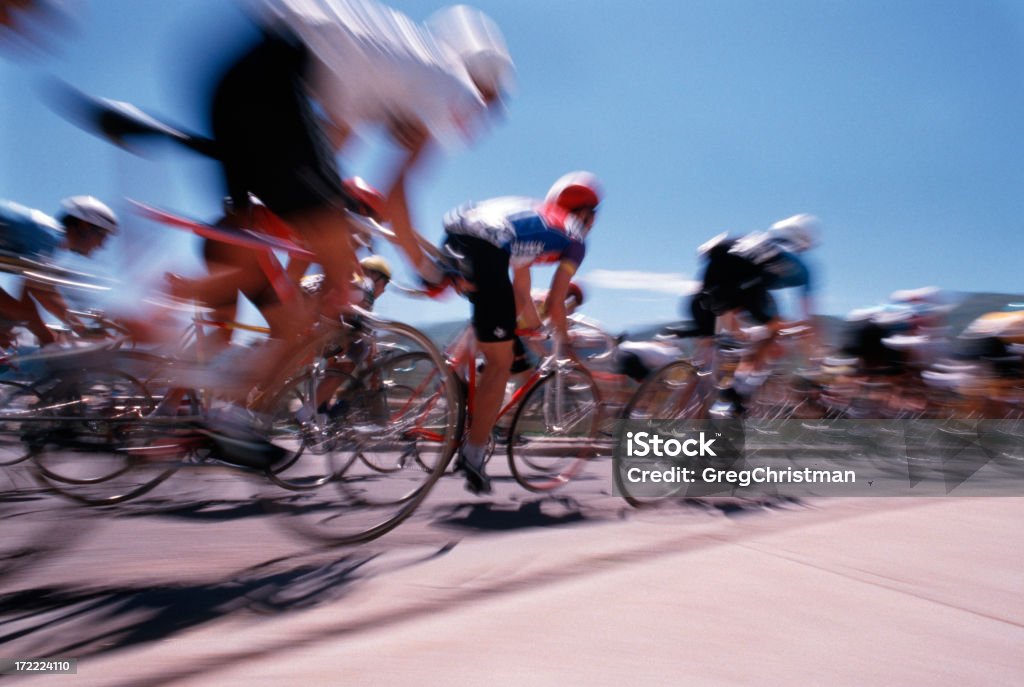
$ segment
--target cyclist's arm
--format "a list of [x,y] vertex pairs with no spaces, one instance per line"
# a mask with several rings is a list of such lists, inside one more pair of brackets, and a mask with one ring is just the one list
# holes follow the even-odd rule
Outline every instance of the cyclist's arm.
[[420,275],[429,282],[437,282],[440,277],[431,261],[427,259],[422,246],[426,241],[413,225],[408,200],[408,178],[413,169],[421,164],[430,145],[430,139],[427,131],[421,127],[405,123],[400,124],[396,122],[391,128],[393,138],[406,148],[407,154],[396,171],[395,179],[386,194],[386,204],[390,225],[396,236],[396,243]]
[[516,306],[521,326],[526,329],[535,329],[540,327],[542,323],[531,296],[532,279],[529,264],[513,268],[513,291],[515,296]]
[[546,304],[546,310],[551,324],[556,335],[562,341],[568,341],[568,329],[567,314],[565,303],[570,282],[577,269],[578,265],[572,261],[562,260],[557,268],[548,293]]
[[37,339],[40,345],[45,345],[55,342],[55,337],[46,325],[36,307],[35,302],[39,302],[42,306],[62,320],[66,321],[67,306],[58,292],[43,288],[26,286],[22,294],[20,304],[20,319],[24,321],[26,327]]
[[78,318],[68,312],[69,307],[60,292],[55,289],[48,287],[37,286],[29,284],[25,288],[26,296],[30,296],[47,311],[74,329],[81,329],[84,325]]

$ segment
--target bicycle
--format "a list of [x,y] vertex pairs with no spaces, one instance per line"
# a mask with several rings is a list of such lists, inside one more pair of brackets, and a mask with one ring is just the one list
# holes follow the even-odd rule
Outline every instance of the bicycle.
[[[747,457],[764,450],[770,450],[796,440],[789,421],[805,416],[821,417],[813,380],[809,377],[795,375],[778,359],[771,361],[762,382],[740,407],[729,396],[737,367],[750,353],[750,345],[726,333],[715,335],[708,362],[700,367],[691,360],[682,359],[669,363],[652,373],[643,382],[623,410],[622,418],[627,421],[653,424],[656,430],[665,421],[690,421],[697,422],[742,420],[745,433],[751,436],[777,438],[774,443],[745,442]],[[634,507],[642,508],[662,501],[669,495],[662,490],[648,491],[635,487],[616,469],[614,475],[617,491]],[[795,341],[807,333],[807,328],[798,326],[780,331],[781,341]],[[658,337],[664,339],[693,337],[695,332],[684,327],[673,327]],[[676,463],[666,458],[659,469],[672,469]],[[787,436],[779,438],[783,430]]]
[[[545,356],[501,407],[488,449],[488,459],[496,449],[500,437],[504,432],[506,453],[511,474],[517,483],[532,492],[544,492],[560,487],[580,473],[594,453],[594,443],[601,423],[601,404],[596,382],[585,368],[563,353],[557,341],[551,353]],[[477,356],[473,329],[468,325],[445,350],[445,355],[465,391],[460,430],[464,433],[472,418],[477,369]],[[520,331],[519,334],[528,336],[536,333]],[[508,421],[507,430],[503,428],[503,421]]]
[[[268,413],[263,425],[284,457],[261,471],[275,484],[298,493],[285,507],[273,503],[274,511],[287,510],[306,534],[335,543],[366,541],[392,529],[413,512],[442,473],[455,450],[455,414],[458,407],[454,383],[444,374],[431,376],[430,396],[437,427],[432,436],[412,437],[397,431],[394,424],[344,423],[353,416],[335,412],[330,422],[299,421],[296,411],[314,397],[309,391],[344,373],[315,363],[342,354],[357,341],[391,341],[373,350],[406,349],[406,357],[373,354],[353,378],[357,384],[337,385],[349,408],[359,408],[372,379],[391,387],[397,375],[410,369],[413,353],[421,366],[428,360],[435,370],[445,370],[443,358],[427,337],[413,328],[356,311],[357,325],[322,320],[313,327],[275,381],[251,393],[250,406],[254,412]],[[88,505],[115,505],[149,492],[182,466],[201,462],[209,452],[209,438],[200,425],[207,403],[194,391],[182,388],[175,379],[183,362],[144,352],[118,356],[117,363],[149,366],[144,382],[126,373],[119,373],[122,380],[132,380],[130,393],[108,379],[106,386],[88,387],[85,377],[65,371],[55,388],[63,394],[49,393],[47,403],[30,403],[35,429],[30,445],[42,479],[52,488]],[[374,476],[381,473],[358,467],[375,461],[379,465],[409,452],[413,441],[421,463],[432,463],[433,469],[409,471],[399,480],[391,469],[387,482]],[[173,402],[165,415],[154,411],[175,393],[184,398],[185,412]],[[77,366],[96,379],[98,373],[80,362]],[[331,484],[330,495],[312,493]],[[406,410],[417,400],[406,395]],[[96,400],[92,405],[82,402],[83,397]]]

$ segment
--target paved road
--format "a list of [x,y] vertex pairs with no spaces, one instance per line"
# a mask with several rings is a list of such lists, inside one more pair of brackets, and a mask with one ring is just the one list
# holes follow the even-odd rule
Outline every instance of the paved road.
[[7,561],[0,582],[1,657],[77,656],[79,675],[42,678],[49,684],[477,684],[634,683],[837,682],[844,683],[1017,682],[1024,672],[1018,648],[1024,636],[1020,540],[1024,501],[1012,498],[745,500],[726,498],[680,501],[637,512],[612,495],[607,460],[554,496],[530,495],[504,476],[486,499],[469,496],[456,478],[445,478],[409,522],[378,541],[356,547],[324,548],[299,537],[259,507],[255,496],[268,493],[263,483],[222,467],[180,472],[147,498],[107,511],[74,507],[39,490],[19,470],[7,470],[0,529],[4,542],[25,542],[26,556]]

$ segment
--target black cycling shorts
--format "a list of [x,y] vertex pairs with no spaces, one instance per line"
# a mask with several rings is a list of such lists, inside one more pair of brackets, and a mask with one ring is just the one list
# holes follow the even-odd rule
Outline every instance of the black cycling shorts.
[[445,241],[447,248],[463,258],[471,273],[465,275],[476,289],[467,295],[472,305],[472,323],[478,341],[487,343],[509,341],[513,339],[516,326],[516,304],[509,271],[510,253],[485,240],[474,237],[454,234],[448,234]]
[[762,268],[750,260],[729,252],[734,242],[725,241],[714,247],[709,254],[701,291],[691,300],[691,312],[700,336],[712,336],[715,332],[715,321],[718,316],[735,309],[745,311],[755,323],[764,324],[777,317],[778,311],[774,299],[768,291]]
[[894,375],[902,373],[909,362],[908,356],[905,352],[887,347],[884,340],[895,333],[891,328],[869,321],[848,323],[842,336],[841,354],[856,357],[859,361],[859,371],[865,374]]
[[228,193],[239,208],[246,205],[248,192],[255,194],[274,212],[283,217],[306,210],[347,203],[332,148],[312,108],[304,83],[311,62],[308,50],[295,36],[269,32],[231,66],[217,84],[212,103],[212,131],[217,144]]

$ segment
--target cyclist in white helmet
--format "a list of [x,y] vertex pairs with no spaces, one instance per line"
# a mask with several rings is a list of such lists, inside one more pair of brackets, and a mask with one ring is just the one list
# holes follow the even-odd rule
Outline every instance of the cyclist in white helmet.
[[[117,232],[118,222],[116,215],[109,207],[93,196],[72,196],[61,202],[61,209],[56,218],[8,201],[0,201],[0,254],[5,262],[17,263],[23,259],[41,263],[53,262],[60,251],[64,250],[87,256],[102,248],[108,237]],[[17,299],[0,288],[0,317],[11,323],[23,322],[36,337],[41,345],[53,343],[56,338],[43,322],[36,303],[74,329],[81,329],[84,325],[71,313],[62,295],[51,284],[24,280]]]
[[813,283],[809,267],[802,254],[817,246],[821,222],[812,215],[798,214],[775,223],[766,231],[755,232],[734,240],[723,234],[702,245],[698,252],[707,261],[701,290],[690,301],[690,310],[696,326],[695,334],[705,338],[698,350],[698,357],[706,358],[709,337],[716,334],[716,320],[724,315],[744,314],[753,324],[766,326],[768,335],[759,342],[751,359],[737,369],[737,383],[725,394],[736,409],[742,411],[742,397],[752,393],[763,377],[761,373],[771,351],[777,334],[786,324],[780,317],[772,291],[794,288],[799,289],[803,321],[812,329],[804,353],[809,357],[818,337],[814,329]]
[[511,84],[513,66],[500,31],[481,11],[464,7],[444,9],[422,26],[403,14],[371,0],[260,0],[254,3],[263,37],[228,68],[216,85],[211,111],[213,132],[229,193],[238,207],[245,206],[250,192],[288,222],[324,266],[325,295],[343,303],[350,274],[360,271],[349,239],[351,226],[339,208],[352,205],[342,183],[334,156],[366,125],[383,130],[404,153],[392,172],[386,210],[403,250],[424,277],[438,279],[437,269],[425,258],[409,215],[406,189],[409,177],[418,166],[431,142],[469,138],[488,108],[498,103]]

